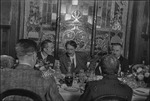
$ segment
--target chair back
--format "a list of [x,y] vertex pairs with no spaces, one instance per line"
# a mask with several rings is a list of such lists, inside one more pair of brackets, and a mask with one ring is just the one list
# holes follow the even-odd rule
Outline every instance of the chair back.
[[106,96],[101,96],[96,98],[94,101],[127,101],[127,98],[121,97],[122,96],[110,95],[104,95]]
[[42,101],[41,97],[35,93],[31,91],[23,89],[13,89],[5,91],[0,94],[0,101]]

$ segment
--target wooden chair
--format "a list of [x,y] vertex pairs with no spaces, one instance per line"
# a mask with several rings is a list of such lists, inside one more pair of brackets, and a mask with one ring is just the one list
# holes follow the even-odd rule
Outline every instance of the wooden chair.
[[127,98],[121,97],[122,96],[110,95],[106,95],[104,96],[97,97],[95,100],[92,101],[128,101]]
[[[13,89],[5,91],[0,94],[0,101],[42,101],[41,97],[35,93],[31,91],[23,89]],[[19,97],[21,99],[16,99]]]

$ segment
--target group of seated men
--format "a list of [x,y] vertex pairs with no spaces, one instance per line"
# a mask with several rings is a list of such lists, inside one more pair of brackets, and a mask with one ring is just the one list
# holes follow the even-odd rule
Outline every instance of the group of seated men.
[[[71,40],[69,41],[67,41],[65,45],[66,53],[65,53],[59,57],[60,67],[62,73],[65,74],[67,73],[68,64],[70,61],[73,65],[72,66],[72,72],[77,73],[82,69],[85,71],[88,69],[92,69],[95,70],[95,74],[98,75],[100,74],[99,67],[102,64],[98,63],[100,64],[96,67],[96,63],[95,59],[90,57],[90,55],[84,52],[82,52],[76,51],[77,45],[75,41]],[[41,48],[40,50],[37,54],[38,60],[44,60],[50,63],[51,67],[54,68],[55,60],[54,56],[52,55],[54,50],[54,45],[52,41],[48,40],[45,40],[40,44]],[[122,56],[123,48],[122,50],[122,45],[119,43],[114,43],[112,46],[112,54],[119,60],[120,64],[120,71],[124,73],[130,72],[128,61],[127,59]],[[87,64],[87,63],[90,63],[88,67]],[[41,69],[43,69],[42,67]]]
[[[1,86],[0,93],[1,93],[9,89],[18,88],[27,89],[37,93],[37,94],[41,96],[43,101],[63,101],[63,99],[59,92],[53,76],[51,76],[47,78],[42,78],[40,69],[42,70],[40,67],[39,70],[34,70],[34,67],[37,62],[37,58],[42,59],[50,63],[53,69],[54,65],[55,59],[52,53],[54,49],[54,44],[50,40],[46,40],[41,43],[41,51],[37,53],[37,45],[33,40],[25,39],[20,39],[16,45],[15,49],[16,53],[19,63],[16,67],[15,69],[1,69]],[[102,75],[103,75],[103,79],[95,82],[90,82],[86,84],[85,91],[81,96],[79,100],[82,101],[91,101],[95,98],[106,94],[113,94],[127,98],[130,101],[132,97],[132,89],[128,86],[119,81],[118,81],[117,77],[118,71],[120,71],[124,72],[128,71],[128,64],[126,59],[122,57],[121,52],[122,54],[122,46],[119,44],[114,44],[113,47],[113,54],[103,56],[101,59],[100,63]],[[81,69],[86,71],[88,68],[96,70],[95,69],[96,64],[95,63],[90,57],[90,56],[85,53],[80,52],[76,52],[77,44],[73,40],[67,41],[65,45],[66,51],[59,59],[60,63],[60,69],[63,74],[66,74],[68,70],[67,68],[68,66],[68,62],[69,62],[73,63],[71,71],[75,73],[78,73]],[[87,67],[87,62],[91,62],[90,63],[89,67]],[[119,68],[119,64],[121,64],[121,68]]]

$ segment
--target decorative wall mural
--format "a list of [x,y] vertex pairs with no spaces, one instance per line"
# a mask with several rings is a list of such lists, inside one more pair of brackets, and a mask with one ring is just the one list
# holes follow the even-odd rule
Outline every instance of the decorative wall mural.
[[44,31],[41,33],[43,33],[40,41],[42,42],[43,41],[47,39],[52,41],[53,43],[55,40],[55,33],[52,31]]
[[110,32],[110,37],[111,41],[110,39],[110,44],[114,43],[118,43],[123,44],[123,38],[122,40],[123,34],[124,33],[117,31],[119,32],[114,31],[116,32]]
[[[96,44],[95,51],[96,49],[95,53],[99,48],[99,51],[106,50],[104,51],[108,52],[111,46],[111,43],[119,43],[124,44],[125,36],[126,25],[127,17],[128,5],[128,1],[117,0],[115,1],[111,1],[107,0],[109,1],[99,1],[98,7],[97,22],[97,27],[96,25],[97,29],[96,38],[98,40],[102,40],[99,42],[96,41]],[[103,34],[103,33],[100,32],[106,32],[108,34],[109,38],[103,37],[102,38]],[[105,43],[104,42],[109,44],[102,44]],[[105,47],[105,48],[102,48],[104,45]],[[107,47],[107,49],[105,49],[106,47]],[[98,44],[100,45],[97,45]]]
[[90,49],[90,48],[86,46],[90,44],[88,44],[90,39],[90,33],[88,32],[87,31],[85,28],[86,25],[83,23],[86,23],[82,21],[82,16],[83,16],[81,12],[78,10],[74,10],[76,11],[72,11],[70,18],[71,17],[68,21],[68,17],[66,20],[64,18],[64,22],[63,20],[61,25],[63,25],[61,29],[62,29],[60,35],[60,49],[64,49],[64,44],[65,46],[66,41],[70,40],[74,40],[77,44],[77,50],[80,51],[89,51]]
[[87,44],[89,40],[90,36],[89,38],[89,33],[88,33],[84,30],[80,29],[77,25],[74,24],[73,28],[69,28],[69,29],[64,31],[64,32],[61,33],[61,38],[62,36],[61,40],[62,39],[60,44],[62,44],[62,47],[59,47],[63,49],[66,42],[66,41],[70,40],[74,40],[77,44],[78,45],[77,48],[78,51],[82,51],[86,49],[88,48],[86,48],[88,44]]
[[[25,19],[24,23],[25,21],[24,30],[24,38],[29,38],[34,40],[38,42],[42,41],[46,39],[48,39],[52,41],[54,41],[55,32],[56,26],[55,24],[56,20],[53,21],[51,18],[52,14],[54,11],[52,8],[54,8],[56,10],[56,7],[55,8],[54,5],[56,6],[56,1],[55,2],[51,2],[54,0],[26,0],[25,3]],[[56,13],[55,11],[55,16],[56,14]]]
[[109,40],[110,37],[108,32],[106,31],[98,31],[100,32],[96,35],[96,39],[95,50],[96,54],[98,52],[108,52],[109,51],[108,48],[110,43],[109,42],[110,38]]
[[[93,23],[94,1],[96,0],[78,0],[78,1],[77,5],[75,5],[69,0],[61,0],[61,5],[60,3],[61,8],[60,15],[60,23],[59,44],[59,50],[64,49],[64,46],[67,40],[74,40],[78,44],[77,49],[79,51],[86,51],[90,52],[91,44],[92,29]],[[121,40],[122,44],[124,44],[126,27],[127,16],[128,6],[128,1],[126,0],[112,0],[98,0],[97,22],[96,25],[96,37],[94,40],[96,41],[95,46],[95,53],[99,51],[104,51],[108,52],[110,43],[115,42],[113,41],[119,42],[115,40]],[[30,38],[41,41],[48,39],[55,41],[56,29],[57,11],[57,0],[25,0],[25,15],[24,38]],[[114,33],[116,34],[111,34]]]
[[41,32],[40,33],[41,29],[41,21],[42,23],[41,17],[42,19],[41,15],[39,3],[39,0],[35,1],[36,0],[29,0],[31,1],[27,3],[29,3],[29,14],[27,18],[26,27],[26,34],[27,32],[26,38],[30,38],[36,40],[34,41],[38,41],[39,40],[41,35],[40,36]]

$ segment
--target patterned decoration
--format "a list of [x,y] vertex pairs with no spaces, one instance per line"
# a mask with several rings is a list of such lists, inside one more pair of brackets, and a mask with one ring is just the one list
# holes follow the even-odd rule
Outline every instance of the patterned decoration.
[[109,42],[109,33],[104,31],[98,32],[101,33],[96,36],[96,41],[95,52],[108,52]]
[[27,29],[27,38],[31,38],[36,40],[37,41],[40,37],[41,23],[41,17],[40,8],[38,3],[40,2],[38,1],[33,0],[28,3],[30,4],[29,15],[26,23]]
[[[121,26],[122,22],[121,19],[122,21],[122,11],[123,9],[118,6],[117,8],[116,6],[116,12],[115,10],[114,18],[112,18],[112,21],[111,19],[110,24],[113,30],[121,30]],[[116,3],[116,5],[117,5],[117,4]]]
[[[90,37],[89,38],[89,34],[84,27],[85,26],[82,21],[82,16],[83,16],[81,12],[78,10],[77,10],[73,11],[73,12],[70,17],[71,17],[68,21],[68,18],[66,19],[67,21],[62,22],[62,24],[60,24],[64,26],[61,26],[62,32],[60,35],[60,37],[61,43],[59,44],[62,44],[60,48],[64,49],[64,44],[65,46],[66,41],[70,40],[74,40],[77,44],[77,50],[80,51],[87,50],[88,41]],[[69,18],[69,15],[68,16]]]
[[123,39],[122,41],[123,33],[119,31],[120,32],[115,31],[111,31],[113,32],[110,32],[110,37],[111,41],[110,39],[110,44],[114,43],[118,43],[123,44]]
[[49,32],[43,32],[43,34],[41,35],[43,35],[41,39],[41,42],[47,39],[52,41],[53,43],[55,40],[55,33],[53,32],[47,31]]
[[[78,5],[73,5],[71,1],[67,0],[61,0],[61,24],[60,22],[61,29],[60,27],[59,49],[64,49],[64,45],[67,40],[74,40],[76,41],[78,45],[77,50],[82,51],[90,51],[91,45],[92,23],[93,23],[94,1],[95,0],[78,0]],[[109,49],[110,42],[112,42],[112,40],[116,40],[116,36],[119,40],[120,37],[121,42],[124,43],[125,37],[126,25],[127,17],[128,5],[128,1],[120,0],[114,0],[116,1],[108,0],[98,0],[97,24],[96,27],[97,31],[96,32],[96,39],[95,52],[97,52],[103,50],[108,51]],[[57,4],[57,0],[27,0],[25,6],[27,10],[25,11],[26,15],[25,20],[25,35],[26,33],[28,34],[24,36],[27,37],[31,37],[37,39],[45,40],[46,39],[54,40],[56,27]],[[45,25],[48,25],[47,29],[45,29]],[[112,34],[113,31],[116,34]]]
[[[101,40],[100,42],[97,42],[96,40],[96,48],[95,46],[96,51],[103,51],[103,50],[107,52],[109,51],[111,43],[119,43],[124,44],[125,33],[124,35],[126,28],[125,30],[127,16],[128,2],[128,1],[117,0],[115,1],[99,1],[98,7],[97,22],[97,26],[96,26],[98,30],[100,30],[101,31],[97,31],[96,38],[98,41]],[[107,38],[108,37],[103,37],[103,32],[107,33],[109,37]],[[101,48],[104,47],[106,48]]]
[[[80,0],[78,1],[78,5],[72,5],[71,3],[64,0],[62,0],[62,5],[63,5],[61,9],[63,13],[62,12],[61,19],[61,29],[60,38],[61,42],[60,44],[60,48],[63,48],[64,45],[67,40],[75,40],[78,44],[78,50],[81,51],[90,51],[91,41],[92,28],[93,10],[93,2],[89,1],[91,0],[85,2],[85,1]],[[125,17],[127,14],[128,1],[117,0],[115,1],[98,1],[97,23],[96,29],[97,27],[96,35],[96,39],[95,52],[101,51],[105,51],[108,52],[110,43],[117,38],[117,42],[122,42],[123,44],[124,38],[124,32],[126,19]],[[110,33],[112,32],[116,33],[113,35]]]

